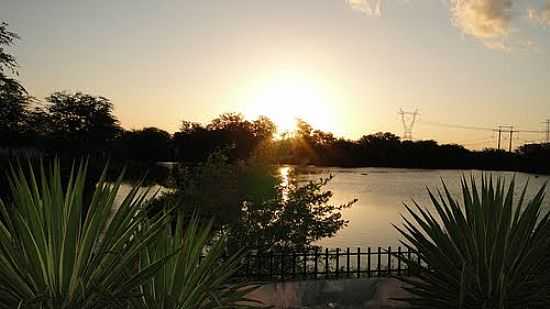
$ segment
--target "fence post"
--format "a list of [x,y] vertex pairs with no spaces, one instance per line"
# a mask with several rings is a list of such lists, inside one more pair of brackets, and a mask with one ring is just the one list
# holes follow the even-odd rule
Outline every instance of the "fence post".
[[407,272],[409,277],[411,275],[411,271],[410,266],[412,261],[411,258],[412,258],[411,254],[411,250],[409,247],[407,250]]
[[368,247],[367,256],[367,277],[371,278],[371,247]]
[[296,276],[296,262],[297,264],[296,252],[293,252],[292,255],[292,267],[293,277],[295,280]]
[[339,275],[339,250],[341,249],[337,248],[336,249],[336,276],[338,279]]
[[314,264],[315,262],[314,269],[314,278],[317,279],[318,275],[318,256],[319,258],[318,252],[318,248],[315,248],[315,250],[314,255],[315,253],[314,260]]
[[391,250],[391,246],[389,246],[388,249],[388,276],[391,276],[392,270],[392,263],[391,256],[392,252]]
[[304,270],[303,274],[305,279],[307,279],[307,259],[309,255],[307,251],[304,251],[303,258],[303,266]]
[[273,251],[270,251],[269,260],[270,258],[270,279],[273,279],[273,274],[274,262],[274,258]]
[[250,278],[250,271],[249,273],[250,269],[249,265],[250,263],[250,258],[251,256],[249,252],[248,252],[246,256],[245,273],[246,278]]
[[400,245],[398,248],[398,276],[401,276],[401,255],[402,253]]
[[380,277],[381,275],[381,247],[378,247],[377,254],[377,276]]
[[329,250],[327,247],[325,250],[325,278],[326,280],[329,276],[330,269],[329,262]]
[[359,246],[357,249],[357,278],[360,278],[361,272],[361,251]]
[[285,251],[284,251],[280,253],[280,259],[281,279],[284,280],[285,272],[285,262],[284,262],[286,255]]
[[347,271],[347,276],[349,279],[350,275],[350,248],[348,247],[346,251],[346,255]]
[[262,267],[263,267],[260,253],[258,250],[256,253],[256,260],[257,264],[256,275],[261,278],[263,274]]

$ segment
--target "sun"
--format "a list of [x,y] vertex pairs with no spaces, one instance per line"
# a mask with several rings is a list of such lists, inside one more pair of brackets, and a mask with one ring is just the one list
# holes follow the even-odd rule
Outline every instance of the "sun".
[[279,135],[293,131],[296,127],[297,119],[301,119],[311,124],[314,128],[329,129],[330,125],[330,115],[328,106],[327,97],[324,92],[323,87],[312,79],[308,79],[297,74],[288,74],[278,75],[259,83],[255,86],[249,99],[248,105],[245,109],[245,114],[247,117],[254,118],[261,115],[269,117],[277,126]]

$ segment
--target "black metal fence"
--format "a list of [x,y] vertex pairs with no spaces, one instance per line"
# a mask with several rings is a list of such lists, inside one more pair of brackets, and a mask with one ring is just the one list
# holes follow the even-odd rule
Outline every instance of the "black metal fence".
[[348,248],[344,250],[338,249],[328,249],[305,252],[270,252],[262,254],[250,253],[243,258],[241,267],[235,277],[241,279],[270,281],[317,279],[354,278],[371,277],[410,276],[412,271],[402,259],[415,261],[418,266],[422,264],[417,253],[400,247],[396,250],[389,247],[385,248],[379,247],[375,249],[369,248],[363,249],[359,248],[353,249]]

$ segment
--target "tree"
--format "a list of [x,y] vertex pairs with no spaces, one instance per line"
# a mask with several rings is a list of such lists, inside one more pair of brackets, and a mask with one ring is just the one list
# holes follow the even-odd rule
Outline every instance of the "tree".
[[255,138],[254,125],[249,121],[244,119],[244,115],[237,113],[225,113],[214,119],[206,127],[215,135],[221,136],[222,143],[221,148],[230,148],[230,152],[228,154],[231,160],[244,160],[248,158],[258,144],[258,139]]
[[348,222],[342,218],[341,210],[350,207],[358,200],[353,200],[347,203],[334,205],[331,201],[333,192],[324,188],[333,177],[311,181],[304,184],[291,179],[288,184],[276,183],[274,195],[270,197],[268,188],[261,189],[258,183],[269,184],[266,174],[259,173],[255,170],[251,170],[243,179],[250,189],[256,187],[257,194],[253,195],[249,193],[248,198],[243,204],[240,221],[229,226],[229,239],[231,248],[249,247],[259,252],[276,251],[286,251],[303,252],[315,248],[314,242],[323,238],[334,236],[340,230],[345,227]]
[[265,116],[260,116],[255,120],[252,123],[254,135],[258,138],[262,140],[270,140],[274,137],[273,136],[277,130],[277,128],[274,122],[269,118]]
[[169,161],[171,160],[171,136],[167,131],[152,127],[148,127],[140,130],[125,131],[117,141],[117,147],[119,150],[119,154],[125,159],[148,162]]
[[229,250],[246,247],[263,252],[271,250],[295,250],[300,251],[312,248],[312,244],[319,239],[332,236],[346,225],[347,221],[342,218],[341,213],[343,209],[352,205],[355,201],[335,206],[331,202],[332,192],[325,189],[325,185],[329,182],[331,178],[305,183],[300,183],[292,179],[287,183],[277,175],[277,171],[273,166],[260,161],[252,161],[233,163],[221,152],[216,152],[210,156],[208,160],[195,166],[180,165],[177,170],[176,179],[176,190],[163,194],[151,206],[158,211],[159,207],[175,202],[184,213],[198,213],[206,222],[213,220],[226,238]]
[[60,92],[56,92],[46,98],[48,103],[46,109],[49,115],[52,134],[55,143],[56,151],[77,154],[86,153],[90,154],[104,153],[122,130],[117,119],[113,114],[113,105],[109,99],[101,96],[94,96],[80,92],[74,93]]
[[183,121],[179,132],[175,132],[173,139],[176,156],[176,160],[184,162],[191,162],[195,163],[207,160],[208,156],[224,145],[221,135],[210,130],[198,123]]
[[6,47],[11,47],[20,36],[7,30],[7,23],[0,23],[0,120],[0,146],[10,147],[17,146],[21,143],[22,134],[26,110],[30,101],[30,99],[24,87],[13,77],[18,75],[16,58],[5,50]]
[[174,134],[174,142],[178,160],[188,162],[202,162],[206,161],[209,155],[214,152],[221,149],[225,149],[227,155],[231,161],[246,160],[252,156],[257,155],[256,150],[260,147],[266,150],[266,143],[270,143],[276,130],[276,126],[269,118],[262,116],[253,121],[246,120],[242,114],[234,113],[225,113],[214,119],[210,123],[205,126],[196,123],[185,121],[182,124],[180,131]]
[[364,160],[375,166],[390,166],[399,161],[399,152],[402,145],[399,137],[389,132],[378,132],[378,133],[367,135],[360,138],[358,142]]

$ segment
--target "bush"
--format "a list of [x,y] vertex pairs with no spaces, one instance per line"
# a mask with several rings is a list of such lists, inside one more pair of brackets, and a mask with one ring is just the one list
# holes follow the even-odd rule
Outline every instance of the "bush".
[[211,224],[201,225],[196,219],[184,224],[183,215],[179,217],[174,229],[167,226],[164,233],[158,234],[154,243],[150,244],[142,253],[138,267],[143,270],[147,269],[156,261],[168,255],[173,255],[155,275],[153,279],[142,285],[140,291],[141,297],[133,300],[133,309],[174,309],[197,308],[248,308],[255,303],[247,299],[246,295],[254,290],[256,286],[235,283],[227,285],[230,279],[238,270],[243,251],[230,257],[224,257],[225,241],[223,237],[212,241],[212,233]]
[[[419,252],[420,257],[427,265],[421,265],[416,277],[402,279],[409,285],[407,289],[413,296],[405,300],[414,308],[477,308],[493,309],[534,308],[548,308],[550,304],[550,223],[549,214],[542,214],[542,210],[545,186],[525,205],[526,184],[518,199],[515,195],[515,185],[513,179],[507,187],[502,178],[494,182],[492,177],[482,177],[480,189],[472,176],[471,182],[462,179],[462,204],[451,195],[444,183],[443,192],[429,193],[436,211],[436,216],[416,204],[416,210],[406,207],[413,220],[404,219],[404,227],[398,229],[407,241],[404,245]],[[413,269],[418,266],[416,260],[403,259]]]
[[[195,220],[187,224],[183,233],[183,223],[179,222],[173,235],[170,230],[170,207],[155,215],[148,214],[145,210],[147,192],[140,192],[139,186],[134,187],[119,205],[115,203],[122,176],[114,184],[106,181],[106,168],[89,200],[84,198],[87,165],[83,164],[72,168],[68,177],[63,177],[59,160],[47,167],[41,164],[37,173],[31,166],[27,171],[20,167],[11,170],[9,185],[12,197],[9,203],[0,202],[0,308],[49,309],[150,308],[218,308],[244,299],[243,295],[252,289],[224,286],[229,276],[236,270],[235,265],[241,255],[232,256],[226,261],[220,261],[219,257],[223,252],[222,239],[210,245],[212,234],[209,226],[201,226]],[[200,255],[208,251],[204,260],[200,262]]]
[[36,174],[31,166],[27,175],[22,168],[12,169],[10,184],[13,202],[7,205],[0,201],[0,308],[124,308],[128,299],[133,296],[139,286],[161,267],[164,261],[160,258],[146,268],[137,271],[131,267],[143,248],[149,244],[162,229],[167,220],[163,215],[151,219],[147,218],[142,210],[145,194],[139,194],[136,187],[129,193],[119,207],[115,207],[115,199],[121,180],[113,184],[106,183],[103,176],[97,185],[89,204],[85,204],[83,196],[86,178],[85,164],[72,169],[66,187],[62,185],[60,164],[57,160],[48,169],[42,165]]

